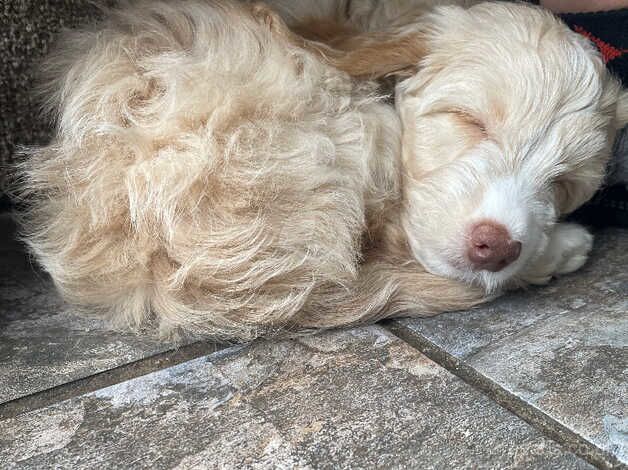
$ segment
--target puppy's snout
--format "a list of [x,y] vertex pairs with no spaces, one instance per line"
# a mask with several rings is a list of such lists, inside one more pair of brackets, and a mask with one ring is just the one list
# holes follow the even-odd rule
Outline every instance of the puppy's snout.
[[521,250],[521,243],[512,239],[507,229],[502,225],[492,222],[485,222],[473,227],[470,232],[467,250],[467,256],[472,265],[475,270],[485,270],[493,272],[498,272],[513,262],[519,257]]

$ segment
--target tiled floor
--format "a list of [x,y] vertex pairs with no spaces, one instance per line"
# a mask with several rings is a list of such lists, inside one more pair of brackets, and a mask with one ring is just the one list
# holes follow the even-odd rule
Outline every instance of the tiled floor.
[[628,464],[628,301],[628,233],[624,231],[609,231],[598,236],[596,250],[589,264],[580,272],[555,282],[545,288],[513,293],[469,315],[449,314],[429,319],[396,321],[395,331],[411,342],[428,342],[437,347],[442,355],[468,367],[487,386],[500,389],[520,405],[526,406],[551,429],[568,431],[573,441],[593,445],[592,450],[602,459],[604,453]]
[[125,334],[111,330],[104,321],[79,315],[63,303],[47,276],[36,271],[20,244],[14,240],[14,227],[7,215],[0,215],[0,403],[6,402],[142,359],[172,349],[176,345],[164,343],[130,334]]
[[48,279],[31,267],[17,244],[2,242],[0,250],[0,468],[402,468],[619,468],[628,465],[628,316],[628,231],[610,230],[600,234],[592,260],[584,270],[547,286],[514,293],[478,310],[418,320],[405,320],[291,340],[227,347],[209,343],[167,344],[108,329],[102,321],[79,316],[60,301]]

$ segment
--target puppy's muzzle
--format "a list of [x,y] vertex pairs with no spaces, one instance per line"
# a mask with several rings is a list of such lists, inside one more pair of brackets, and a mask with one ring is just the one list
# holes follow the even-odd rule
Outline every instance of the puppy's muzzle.
[[518,259],[522,246],[521,242],[513,240],[508,231],[503,225],[492,222],[483,222],[472,227],[468,237],[467,256],[474,270],[484,270],[492,272],[496,272],[500,271]]

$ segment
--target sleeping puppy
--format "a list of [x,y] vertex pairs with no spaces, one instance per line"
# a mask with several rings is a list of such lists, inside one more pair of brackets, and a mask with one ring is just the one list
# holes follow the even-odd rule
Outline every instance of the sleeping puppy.
[[[593,237],[582,227],[555,221],[579,207],[593,195],[602,182],[616,131],[627,123],[628,96],[607,73],[604,64],[590,42],[573,33],[548,13],[523,6],[482,4],[468,10],[449,9],[428,20],[436,33],[428,42],[427,48],[440,52],[426,55],[420,72],[397,87],[398,110],[404,123],[403,152],[407,178],[405,194],[409,208],[402,219],[414,254],[430,271],[468,281],[478,281],[491,290],[512,279],[538,283],[547,282],[551,275],[571,272],[584,265]],[[418,213],[433,214],[427,223]],[[446,197],[440,188],[447,185]],[[449,21],[457,25],[452,31]]]
[[[357,76],[376,78],[391,75],[399,77],[395,92],[395,103],[402,122],[403,209],[399,219],[414,257],[431,272],[484,286],[490,292],[514,282],[545,283],[554,275],[572,272],[583,265],[592,246],[592,237],[584,227],[555,221],[585,203],[601,185],[615,134],[628,120],[628,95],[606,71],[599,54],[586,39],[574,33],[547,11],[520,4],[410,0],[379,2],[360,0],[334,6],[334,2],[296,5],[278,1],[276,6],[294,29],[309,37],[349,51],[349,57],[340,58],[338,66]],[[466,9],[452,4],[474,5]]]
[[[134,328],[153,324],[164,334],[180,331],[243,340],[287,329],[325,328],[367,321],[408,312],[425,315],[470,307],[491,297],[491,293],[512,282],[540,281],[581,266],[592,241],[583,228],[554,224],[558,216],[579,206],[599,186],[615,130],[626,122],[626,97],[590,45],[546,13],[520,5],[480,5],[467,10],[456,7],[418,13],[410,22],[390,24],[374,32],[347,21],[323,38],[311,36],[304,21],[290,30],[274,11],[264,6],[190,0],[185,2],[147,1],[124,5],[108,13],[102,24],[66,35],[46,63],[45,104],[56,119],[56,134],[49,145],[25,150],[18,178],[19,194],[29,209],[21,215],[24,240],[66,299],[91,311],[105,312],[118,323]],[[391,74],[402,77],[396,89],[396,111],[380,94],[375,79]]]

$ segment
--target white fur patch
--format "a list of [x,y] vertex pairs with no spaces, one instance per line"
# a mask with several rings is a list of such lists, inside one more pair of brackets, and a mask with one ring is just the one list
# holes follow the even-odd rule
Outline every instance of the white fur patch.
[[524,273],[521,277],[526,281],[535,284],[545,284],[554,276],[573,272],[581,268],[587,260],[593,245],[593,237],[587,229],[579,225],[570,223],[562,223],[556,225],[550,236],[548,245],[544,252]]

